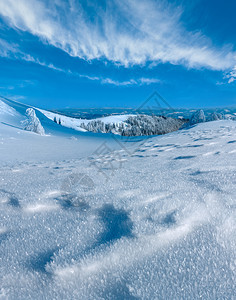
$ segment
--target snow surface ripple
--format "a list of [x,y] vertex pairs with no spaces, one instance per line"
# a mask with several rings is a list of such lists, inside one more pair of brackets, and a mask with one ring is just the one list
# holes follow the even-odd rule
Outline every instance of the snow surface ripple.
[[[140,147],[118,148],[106,154],[104,162],[98,155],[83,152],[81,148],[86,147],[86,140],[71,140],[66,137],[38,136],[0,123],[0,271],[0,299],[235,299],[236,243],[235,229],[236,225],[236,123],[232,121],[216,121],[197,125],[191,128],[162,136],[149,138]],[[22,155],[16,151],[22,146],[22,138],[26,146]],[[102,173],[95,168],[88,156],[94,163],[98,162]],[[32,153],[32,144],[37,144],[38,151]],[[92,136],[86,139],[92,145]],[[111,162],[117,165],[113,168]],[[64,146],[58,142],[68,144]]]

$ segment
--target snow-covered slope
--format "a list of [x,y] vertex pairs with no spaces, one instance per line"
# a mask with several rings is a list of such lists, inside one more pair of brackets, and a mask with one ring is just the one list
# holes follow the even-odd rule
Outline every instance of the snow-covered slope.
[[[56,135],[63,133],[70,133],[71,129],[75,131],[83,132],[106,133],[110,133],[122,136],[143,136],[163,134],[178,130],[184,125],[185,121],[183,120],[161,116],[135,115],[128,114],[124,115],[113,115],[101,118],[91,119],[90,120],[74,118],[62,115],[52,112],[33,107],[5,98],[0,97],[0,101],[3,105],[7,104],[23,117],[27,115],[26,111],[34,109],[36,113],[33,112],[38,123],[43,125],[42,132],[46,131],[46,133]],[[22,127],[22,119],[18,126]],[[34,126],[29,128],[37,127]]]
[[80,131],[86,131],[81,126],[82,122],[83,123],[86,125],[91,122],[95,120],[97,121],[101,121],[106,124],[112,123],[117,124],[119,124],[127,120],[129,116],[134,116],[132,115],[117,115],[109,116],[101,118],[93,119],[89,120],[83,119],[74,118],[62,115],[52,112],[40,109],[37,109],[41,112],[52,121],[56,118],[57,121],[61,120],[61,125],[66,127],[74,129]]
[[162,117],[162,116],[134,115],[129,114],[123,115],[113,115],[106,117],[88,120],[84,119],[78,119],[65,116],[55,113],[39,109],[40,113],[41,112],[51,120],[63,126],[74,129],[80,131],[86,132],[86,131],[98,133],[98,132],[105,133],[111,133],[124,136],[135,136],[156,135],[163,134],[178,130],[180,128],[184,125],[185,121],[178,119]]
[[1,97],[0,99],[0,122],[10,122],[12,126],[13,125],[20,125],[22,120],[23,120],[23,116],[12,107],[8,105],[2,101],[1,102]]
[[42,136],[0,123],[0,299],[235,299],[236,245],[236,184],[236,121],[218,121],[199,124],[191,128],[137,142],[132,139],[115,139],[110,136],[76,132],[72,140],[70,131],[63,132],[62,126],[44,120],[44,126],[58,134],[54,136]]
[[41,136],[32,132],[24,131],[25,126],[23,121],[26,119],[26,111],[29,107],[29,106],[10,100],[0,98],[0,163],[5,163],[15,161],[35,160],[38,161],[43,160],[64,159],[65,154],[67,158],[80,158],[91,154],[99,148],[102,144],[106,145],[108,142],[115,149],[119,147],[117,140],[121,140],[121,138],[113,139],[111,135],[97,134],[89,132],[80,132],[57,124],[46,117],[46,116],[36,109],[36,113],[41,122],[46,134],[45,136]]

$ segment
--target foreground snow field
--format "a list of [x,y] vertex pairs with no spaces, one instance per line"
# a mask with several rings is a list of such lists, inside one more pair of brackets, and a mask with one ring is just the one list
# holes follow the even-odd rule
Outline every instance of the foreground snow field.
[[[115,140],[109,136],[75,132],[71,130],[62,129],[57,124],[47,123],[46,134],[49,127],[52,135],[41,136],[21,130],[17,124],[21,118],[20,113],[2,104],[0,125],[0,299],[235,299],[236,245],[236,121],[218,121],[200,124],[188,129],[144,140],[141,144],[133,141]],[[102,145],[108,153],[103,155],[101,151]]]

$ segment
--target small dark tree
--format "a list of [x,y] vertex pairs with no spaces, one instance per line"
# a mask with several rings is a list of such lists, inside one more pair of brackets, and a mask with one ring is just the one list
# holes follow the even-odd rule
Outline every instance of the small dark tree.
[[57,123],[57,120],[55,115],[54,120],[54,122]]
[[61,125],[61,119],[59,117],[59,125]]

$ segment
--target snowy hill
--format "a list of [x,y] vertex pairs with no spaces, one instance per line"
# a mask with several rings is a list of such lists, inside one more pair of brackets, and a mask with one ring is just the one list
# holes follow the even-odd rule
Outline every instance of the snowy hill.
[[7,106],[1,103],[0,131],[0,299],[234,299],[236,275],[236,202],[236,122],[225,120],[198,124],[194,127],[146,139],[138,139],[76,131],[59,125],[36,112],[46,131],[54,134],[43,136],[22,130],[20,126],[25,108],[19,105]]
[[[61,125],[70,128],[80,131],[84,132],[89,131],[84,128],[86,126],[90,123],[95,121],[99,121],[104,123],[105,124],[116,124],[118,127],[120,123],[121,123],[127,120],[127,118],[132,115],[121,115],[111,116],[100,118],[94,119],[94,120],[90,120],[74,118],[62,115],[52,112],[40,109],[38,110],[45,115],[48,118],[53,121],[59,122],[60,120]],[[83,125],[83,126],[80,125],[84,124]]]
[[82,132],[59,125],[49,119],[43,114],[39,110],[35,109],[38,117],[47,135],[43,136],[24,130],[24,122],[26,119],[26,110],[30,107],[26,105],[6,99],[0,99],[0,142],[1,148],[0,162],[28,160],[53,159],[56,157],[62,159],[67,152],[67,158],[72,156],[77,158],[92,154],[101,144],[109,142],[114,148],[117,147],[117,142],[111,139],[110,135],[96,134],[89,132]]
[[152,135],[156,135],[163,134],[178,130],[185,124],[185,120],[171,118],[144,115],[114,115],[90,120],[73,118],[40,109],[39,111],[41,112],[51,120],[63,126],[84,132],[88,131],[98,133],[111,133],[124,136],[135,136]]
[[185,121],[179,119],[142,115],[114,115],[90,120],[74,118],[62,115],[56,113],[33,107],[8,99],[0,97],[0,103],[6,104],[12,108],[23,116],[26,116],[26,110],[30,108],[36,110],[36,116],[45,128],[46,132],[55,134],[55,131],[59,132],[64,131],[56,125],[61,125],[65,129],[71,129],[82,132],[106,133],[110,133],[125,136],[160,135],[158,134],[163,134],[178,130],[180,128],[184,125]]
[[3,122],[11,122],[12,125],[18,125],[22,124],[20,123],[23,119],[23,116],[12,107],[8,105],[2,101],[1,102],[1,97],[0,100],[0,121]]

